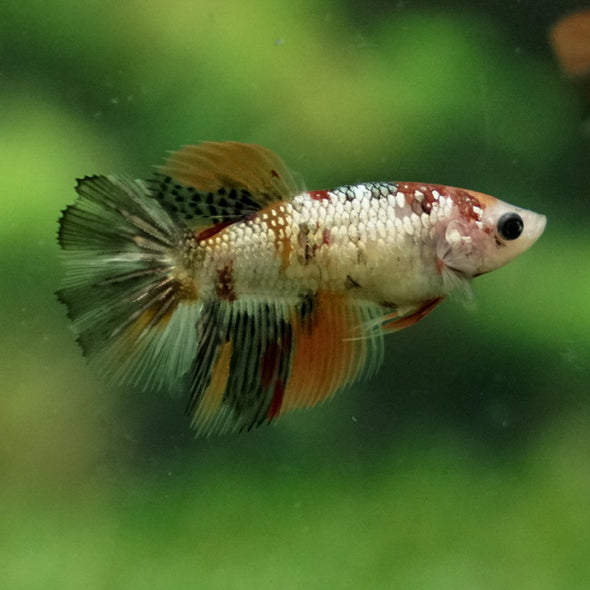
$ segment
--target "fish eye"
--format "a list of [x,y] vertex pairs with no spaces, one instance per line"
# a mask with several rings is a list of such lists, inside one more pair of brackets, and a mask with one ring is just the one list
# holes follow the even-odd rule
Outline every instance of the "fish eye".
[[498,233],[506,240],[513,240],[518,238],[522,233],[524,226],[522,218],[517,213],[506,213],[499,218],[497,225]]

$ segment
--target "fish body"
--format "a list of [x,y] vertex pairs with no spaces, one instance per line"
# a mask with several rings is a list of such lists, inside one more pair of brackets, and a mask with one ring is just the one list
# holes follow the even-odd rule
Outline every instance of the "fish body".
[[[431,272],[434,258],[427,254],[435,242],[425,237],[435,230],[430,223],[423,224],[418,215],[407,214],[405,200],[399,208],[398,201],[405,198],[396,184],[383,184],[346,187],[317,194],[303,193],[295,196],[293,200],[268,207],[252,218],[235,224],[204,241],[200,247],[205,251],[201,286],[211,295],[215,290],[218,296],[231,295],[277,295],[296,298],[305,293],[323,290],[379,302],[393,302],[414,301],[429,294],[439,293],[441,289],[441,273]],[[217,280],[222,274],[225,280],[221,290]]]
[[188,391],[191,422],[199,433],[207,434],[248,429],[294,408],[313,406],[346,385],[373,373],[382,362],[382,335],[413,325],[453,291],[470,298],[470,279],[503,265],[531,246],[544,230],[545,217],[474,191],[423,183],[374,182],[318,191],[301,190],[282,161],[266,148],[235,142],[208,142],[176,151],[148,182],[105,176],[87,177],[77,184],[78,202],[66,209],[60,223],[59,241],[66,255],[66,279],[59,296],[66,304],[83,349],[100,372],[118,383],[133,383],[153,388]]

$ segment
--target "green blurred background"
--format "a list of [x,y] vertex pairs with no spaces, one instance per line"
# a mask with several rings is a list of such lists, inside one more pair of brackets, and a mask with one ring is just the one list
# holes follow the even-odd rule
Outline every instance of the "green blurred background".
[[[572,83],[560,71],[547,42],[548,27],[576,3],[553,1],[430,2],[415,0],[192,1],[4,1],[0,9],[0,121],[2,192],[0,199],[0,323],[0,588],[153,588],[257,589],[392,588],[415,589],[590,588],[590,242],[588,238],[588,139],[582,131],[583,106]],[[387,339],[387,362],[377,377],[342,394],[321,408],[284,417],[278,424],[246,435],[194,440],[183,412],[185,399],[106,389],[86,366],[54,294],[62,275],[56,238],[58,212],[74,200],[73,179],[91,173],[127,173],[145,177],[166,152],[189,142],[229,139],[260,143],[277,151],[311,189],[369,180],[418,180],[473,188],[549,215],[546,233],[532,250],[506,268],[474,281],[478,307],[473,312],[450,300],[414,328]]]

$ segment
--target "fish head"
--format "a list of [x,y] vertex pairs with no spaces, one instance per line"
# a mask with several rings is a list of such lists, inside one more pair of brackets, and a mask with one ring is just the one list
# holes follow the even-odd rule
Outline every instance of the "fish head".
[[546,225],[546,216],[532,211],[514,206],[492,197],[483,211],[482,218],[482,232],[485,237],[482,241],[482,248],[483,254],[481,264],[476,274],[483,274],[501,267],[528,250],[538,239],[542,234]]
[[468,194],[470,208],[458,206],[456,215],[450,220],[445,229],[443,245],[439,250],[439,257],[445,266],[467,278],[471,278],[494,270],[503,266],[530,248],[543,233],[546,223],[546,216],[510,204],[491,196],[473,191],[461,191]]

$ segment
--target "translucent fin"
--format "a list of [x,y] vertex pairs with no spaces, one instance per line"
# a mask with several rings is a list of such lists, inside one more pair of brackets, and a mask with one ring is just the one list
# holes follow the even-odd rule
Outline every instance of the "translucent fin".
[[473,245],[471,234],[473,230],[472,226],[462,220],[455,219],[448,223],[444,236],[440,237],[437,246],[437,256],[441,264],[441,271],[445,294],[451,294],[456,298],[468,304],[473,303],[474,297],[469,280],[476,274],[478,263],[478,257]]
[[196,343],[195,325],[200,312],[200,304],[196,301],[197,289],[190,271],[183,266],[179,249],[184,231],[149,193],[147,187],[140,181],[110,176],[94,176],[79,180],[76,189],[79,196],[75,204],[66,208],[60,221],[59,242],[64,251],[66,276],[57,297],[66,304],[81,346],[99,373],[109,381],[119,383],[140,383],[145,387],[172,388],[181,375],[187,372],[195,353]]
[[379,320],[379,328],[386,333],[393,333],[410,327],[422,319],[432,311],[444,298],[438,298],[433,300],[424,302],[419,306],[411,310],[401,314],[399,310],[383,316]]
[[200,435],[246,430],[277,418],[283,412],[302,407],[310,407],[327,399],[337,391],[357,379],[373,373],[383,361],[382,332],[375,332],[370,338],[354,339],[347,338],[374,317],[383,313],[382,308],[374,304],[354,301],[330,294],[322,293],[289,303],[279,300],[264,301],[241,299],[232,303],[216,301],[208,304],[200,319],[198,351],[192,369],[191,401],[188,408],[192,424]]
[[[374,374],[383,361],[383,341],[381,332],[367,333],[365,327],[371,319],[382,315],[383,309],[378,305],[368,302],[354,300],[330,293],[320,292],[316,297],[308,299],[294,324],[294,352],[290,380],[286,387],[283,406],[284,411],[302,407],[311,407],[326,400],[339,390],[361,378],[367,378]],[[360,330],[366,336],[357,340],[350,338]]]
[[279,157],[271,151],[258,145],[235,142],[205,142],[198,145],[190,145],[172,153],[150,182],[150,187],[154,195],[169,211],[179,214],[193,228],[207,227],[218,223],[238,220],[263,208],[272,203],[291,199],[299,191],[294,177]]

